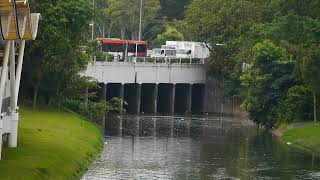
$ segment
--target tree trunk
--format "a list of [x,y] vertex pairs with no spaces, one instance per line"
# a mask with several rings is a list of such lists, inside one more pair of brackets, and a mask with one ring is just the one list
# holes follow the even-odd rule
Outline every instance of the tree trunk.
[[317,108],[316,97],[316,93],[314,90],[313,95],[313,99],[314,103],[313,101],[314,107],[314,122],[317,122]]
[[88,90],[89,92],[88,87],[86,87],[85,92],[85,98],[84,102],[85,100],[84,104],[85,102],[85,108],[88,109],[89,93]]
[[48,102],[48,106],[51,106],[52,104],[52,97],[51,95]]
[[121,39],[124,39],[125,38],[125,34],[126,28],[122,28],[121,31]]
[[102,33],[103,38],[105,38],[105,24],[103,24]]
[[33,109],[35,109],[37,104],[37,98],[39,86],[39,84],[35,85],[34,87],[33,102]]
[[108,29],[108,38],[112,37],[111,36],[111,32],[113,27],[113,23],[111,22]]

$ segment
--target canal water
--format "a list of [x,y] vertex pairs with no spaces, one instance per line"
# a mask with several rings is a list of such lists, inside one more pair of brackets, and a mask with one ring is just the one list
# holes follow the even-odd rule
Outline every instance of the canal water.
[[87,174],[83,176],[82,180],[131,180],[135,179],[140,180],[196,180],[200,179],[207,180],[225,180],[256,179],[267,180],[271,179],[288,180],[294,179],[299,180],[320,179],[320,160],[311,155],[306,154],[289,147],[285,144],[280,143],[276,138],[252,125],[249,121],[239,118],[222,116],[212,117],[186,117],[146,116],[128,116],[130,115],[111,118],[107,121],[106,138],[105,148],[100,158],[92,165]]

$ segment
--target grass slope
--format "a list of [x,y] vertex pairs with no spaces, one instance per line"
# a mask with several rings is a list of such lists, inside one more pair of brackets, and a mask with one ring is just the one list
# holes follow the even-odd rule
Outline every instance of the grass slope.
[[73,179],[79,179],[93,160],[99,153],[102,147],[102,135],[99,129],[92,124],[85,121],[75,114],[67,112],[63,112],[56,110],[34,110],[23,108],[20,112],[20,117],[18,147],[17,149],[12,149],[4,148],[3,155],[3,159],[0,163],[0,179],[11,180],[35,180],[52,179],[56,180]]
[[310,123],[302,127],[290,129],[283,133],[282,140],[286,142],[291,142],[294,146],[299,148],[310,152],[315,154],[316,155],[320,156],[320,124]]

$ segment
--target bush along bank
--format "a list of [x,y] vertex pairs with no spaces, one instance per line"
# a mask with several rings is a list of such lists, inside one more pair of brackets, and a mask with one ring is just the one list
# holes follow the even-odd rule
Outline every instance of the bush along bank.
[[76,114],[59,110],[45,109],[32,110],[28,108],[23,108],[20,112],[19,137],[19,143],[18,148],[8,150],[5,146],[3,153],[3,160],[0,161],[0,179],[13,180],[17,179],[32,180],[53,179],[51,180],[62,179],[80,179],[90,165],[100,153],[103,147],[103,136],[99,128],[93,124],[86,121]]

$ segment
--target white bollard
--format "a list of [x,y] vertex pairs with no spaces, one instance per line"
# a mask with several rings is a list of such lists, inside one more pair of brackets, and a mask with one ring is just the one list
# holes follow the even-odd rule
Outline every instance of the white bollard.
[[17,147],[18,135],[18,127],[19,113],[17,112],[12,112],[11,121],[11,131],[9,135],[8,142],[8,146],[11,148],[15,148]]

